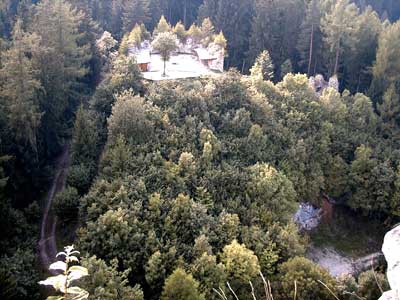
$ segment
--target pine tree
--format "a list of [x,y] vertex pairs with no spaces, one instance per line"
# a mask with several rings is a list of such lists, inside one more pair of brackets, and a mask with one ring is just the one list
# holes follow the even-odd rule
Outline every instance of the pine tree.
[[241,70],[244,64],[246,64],[244,55],[248,50],[249,45],[248,40],[251,28],[251,21],[253,10],[253,0],[205,0],[199,9],[199,21],[209,18],[217,31],[223,31],[228,41],[228,51],[229,53],[227,61],[228,67],[240,67]]
[[154,29],[153,34],[154,39],[158,34],[163,33],[169,32],[172,30],[171,26],[166,20],[164,16],[162,15],[159,21],[157,27]]
[[258,78],[264,80],[272,80],[274,77],[274,66],[268,51],[266,50],[265,50],[259,54],[253,66],[250,71],[253,78]]
[[271,57],[275,64],[279,66],[288,58],[293,61],[297,60],[297,50],[296,48],[300,31],[301,24],[304,18],[305,12],[305,1],[293,0],[269,1],[259,0],[255,0],[254,15],[252,19],[250,36],[249,41],[250,45],[248,53],[248,57],[251,62],[254,61],[259,53],[264,50],[268,50]]
[[370,86],[372,78],[371,68],[376,57],[376,51],[378,43],[378,37],[383,28],[382,24],[377,13],[368,7],[365,11],[354,20],[353,19],[354,28],[350,38],[345,42],[345,47],[343,55],[343,64],[344,74],[343,78],[346,83],[346,87],[352,91],[361,92],[365,92]]
[[8,114],[8,124],[15,135],[17,141],[27,142],[37,154],[37,137],[40,124],[41,116],[38,100],[41,88],[41,84],[38,80],[38,71],[32,62],[31,57],[38,49],[39,37],[35,34],[28,34],[23,31],[22,26],[22,22],[19,18],[16,23],[13,31],[11,48],[3,54],[3,65],[0,71],[2,81],[1,90],[2,96],[6,98]]
[[377,107],[380,117],[381,125],[380,123],[382,136],[390,140],[392,145],[393,142],[397,141],[399,137],[400,115],[400,98],[397,92],[394,84],[393,83],[385,93],[383,97],[383,103],[381,104],[378,103]]
[[199,290],[199,283],[195,280],[191,274],[187,274],[183,269],[178,268],[166,279],[161,298],[163,300],[204,300],[204,295],[199,293],[198,288]]
[[189,29],[188,32],[189,37],[190,37],[195,45],[199,44],[201,42],[202,34],[201,30],[196,24],[192,24]]
[[225,246],[221,255],[221,261],[225,268],[227,276],[227,280],[232,286],[232,287],[237,293],[240,299],[246,299],[245,295],[247,294],[248,282],[252,280],[259,274],[260,268],[258,259],[254,252],[247,248],[244,244],[240,244],[235,240],[230,243],[231,244]]
[[72,164],[84,164],[89,165],[94,164],[97,156],[97,149],[99,141],[98,130],[96,126],[95,120],[92,114],[88,111],[83,108],[82,104],[77,111],[75,120],[73,138],[71,147],[72,153]]
[[324,35],[324,40],[329,50],[334,57],[334,65],[331,74],[333,75],[337,75],[340,67],[341,57],[345,43],[348,43],[355,26],[355,20],[359,11],[356,5],[347,0],[339,0],[324,17],[321,22],[321,28]]
[[207,47],[212,41],[215,33],[215,30],[213,25],[210,19],[209,18],[205,18],[202,22],[201,29],[200,27],[202,38],[202,42],[203,46]]
[[383,29],[383,30],[379,37],[378,48],[376,56],[376,61],[373,67],[373,79],[370,93],[375,99],[379,99],[390,85],[391,84],[399,80],[400,64],[400,21],[395,23]]
[[187,40],[188,33],[185,28],[183,24],[179,21],[175,26],[173,30],[173,32],[174,32],[181,43],[184,44],[186,43],[186,38]]
[[82,23],[83,14],[77,11],[68,3],[63,0],[45,0],[36,5],[35,14],[30,25],[30,30],[36,33],[40,38],[40,51],[34,53],[33,58],[35,64],[40,71],[39,76],[40,80],[45,91],[45,96],[41,102],[40,107],[45,113],[42,119],[47,149],[50,153],[57,150],[60,135],[64,134],[65,130],[66,116],[65,112],[69,109],[73,109],[81,95],[78,91],[82,89],[81,81],[88,71],[84,64],[91,58],[88,52],[89,49],[87,45],[82,45],[81,41],[83,37],[79,30]]
[[286,75],[293,72],[293,67],[290,59],[286,59],[288,60],[285,60],[283,64],[282,64],[280,68],[280,73],[282,79],[285,75]]
[[125,0],[123,7],[123,32],[130,32],[133,28],[135,24],[140,24],[149,22],[149,2],[146,0]]
[[220,31],[220,33],[216,35],[214,39],[214,43],[219,46],[223,49],[226,49],[227,45],[227,41],[222,31]]
[[322,55],[323,49],[323,38],[320,25],[323,12],[321,10],[320,4],[321,0],[311,0],[308,4],[305,18],[302,24],[298,43],[297,48],[300,54],[300,59],[299,64],[303,71],[306,72],[309,76],[319,72],[321,74],[321,67],[323,64],[323,59]]

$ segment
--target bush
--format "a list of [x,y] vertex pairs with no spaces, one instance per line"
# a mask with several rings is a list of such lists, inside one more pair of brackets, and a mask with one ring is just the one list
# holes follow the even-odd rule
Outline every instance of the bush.
[[67,184],[77,189],[78,193],[81,195],[85,194],[88,190],[91,184],[94,174],[94,167],[83,164],[78,164],[80,165],[72,165],[69,170],[69,173],[67,179]]
[[161,300],[204,300],[204,296],[198,292],[199,284],[190,273],[189,276],[182,268],[178,268],[169,276],[165,282],[164,288],[163,290]]
[[379,273],[375,273],[371,270],[363,272],[359,275],[358,280],[358,287],[357,294],[362,297],[368,300],[374,300],[380,298],[382,293],[379,286],[385,291],[390,289],[388,282],[384,274]]
[[280,278],[282,291],[281,295],[283,299],[293,299],[295,290],[294,285],[295,280],[297,284],[297,300],[311,300],[330,299],[332,296],[327,288],[317,281],[321,281],[329,287],[334,293],[335,291],[336,282],[327,271],[318,265],[304,257],[295,257],[282,264],[280,268]]
[[73,187],[68,186],[65,190],[57,194],[54,200],[53,209],[57,216],[64,220],[68,220],[75,217],[78,213],[79,199],[80,198],[77,189]]

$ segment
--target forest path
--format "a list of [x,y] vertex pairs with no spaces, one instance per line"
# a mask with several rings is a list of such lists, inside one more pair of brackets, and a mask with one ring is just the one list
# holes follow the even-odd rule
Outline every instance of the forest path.
[[67,143],[63,148],[62,152],[56,161],[55,174],[51,185],[45,200],[43,215],[41,226],[40,239],[38,244],[39,258],[44,269],[48,270],[49,265],[54,261],[57,253],[56,232],[57,218],[51,211],[53,201],[56,194],[62,191],[65,187],[70,160],[69,153],[69,146]]
[[356,274],[361,271],[372,269],[373,264],[383,255],[381,252],[377,252],[364,256],[357,258],[352,258],[341,253],[332,247],[317,247],[311,246],[306,255],[307,257],[324,268],[329,271],[332,276],[337,277],[344,274],[347,275],[352,275]]

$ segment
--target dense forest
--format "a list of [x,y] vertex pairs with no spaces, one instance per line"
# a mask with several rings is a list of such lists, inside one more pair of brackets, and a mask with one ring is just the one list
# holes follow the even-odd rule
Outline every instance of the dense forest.
[[[359,215],[366,216],[388,228],[400,220],[400,14],[400,1],[390,0],[32,0],[1,0],[0,5],[0,226],[0,299],[44,299],[55,291],[41,287],[38,282],[49,275],[37,252],[46,195],[56,174],[59,156],[68,155],[66,186],[56,195],[50,211],[57,218],[58,250],[72,243],[80,252],[80,263],[90,274],[78,282],[88,293],[88,299],[177,300],[255,299],[270,285],[274,299],[322,300],[334,298],[333,294],[344,300],[376,300],[387,285],[383,266],[351,276],[337,278],[304,256],[311,239],[294,224],[293,216],[302,201],[318,206],[327,198]],[[131,43],[157,36],[169,31],[179,38],[196,35],[201,43],[210,38],[226,48],[225,71],[217,76],[180,80],[145,81],[128,49]],[[319,91],[311,84],[322,76],[329,81],[329,87]]]

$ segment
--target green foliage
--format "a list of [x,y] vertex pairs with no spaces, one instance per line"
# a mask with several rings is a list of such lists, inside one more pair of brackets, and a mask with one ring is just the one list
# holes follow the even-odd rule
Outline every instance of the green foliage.
[[53,205],[53,209],[57,216],[64,220],[70,220],[76,218],[78,212],[79,202],[79,195],[77,189],[73,187],[66,187],[66,189],[56,195]]
[[209,18],[205,18],[204,20],[203,18],[202,24],[200,28],[202,39],[202,41],[201,41],[204,47],[206,47],[212,42],[215,32],[214,26]]
[[79,252],[75,250],[73,246],[68,246],[64,248],[64,252],[57,253],[57,256],[65,256],[65,262],[61,260],[51,264],[49,267],[49,270],[54,270],[63,271],[58,275],[49,277],[45,280],[39,282],[39,284],[47,286],[52,286],[56,292],[60,294],[56,296],[50,296],[46,299],[51,300],[56,300],[54,299],[63,300],[71,299],[74,300],[81,300],[88,299],[89,293],[85,290],[71,283],[83,277],[88,276],[88,272],[87,268],[75,264],[80,262],[76,256]]
[[[247,282],[260,270],[272,277],[289,262],[314,274],[314,278],[325,275],[305,261],[293,263],[291,257],[304,254],[304,243],[291,219],[297,198],[318,204],[322,193],[358,211],[379,218],[395,221],[400,211],[398,134],[399,128],[398,40],[400,7],[396,1],[254,0],[193,0],[189,1],[133,0],[100,1],[66,0],[21,1],[8,0],[0,5],[0,162],[0,221],[3,234],[0,240],[1,270],[10,280],[0,280],[16,299],[35,299],[37,292],[33,252],[38,221],[38,204],[28,205],[40,197],[52,162],[65,142],[71,140],[71,164],[67,180],[69,187],[55,199],[55,211],[66,220],[74,218],[79,205],[79,242],[83,249],[99,257],[86,259],[95,276],[86,279],[92,299],[144,299],[138,284],[142,284],[147,299],[159,299],[167,276],[178,267],[192,272],[198,284],[187,274],[183,274],[197,298],[216,298],[211,291],[228,280],[244,300],[250,296]],[[235,66],[245,73],[250,70],[253,78],[243,77],[236,71],[229,71],[217,77],[153,83],[145,82],[129,49],[151,38],[146,26],[153,31],[153,47],[161,53],[165,63],[177,48],[176,41],[184,43],[190,35],[195,45],[207,46],[213,43],[227,50],[226,66]],[[318,96],[310,86],[307,76],[292,74],[297,73],[335,75],[340,89],[326,89]],[[293,281],[298,275],[308,294],[301,298],[326,298],[314,283],[302,279],[303,274],[284,277],[284,297],[292,297]],[[377,291],[364,289],[371,281],[371,274],[361,277],[358,283],[368,297],[375,298]],[[121,42],[119,54],[112,52],[116,42],[110,34],[99,40],[105,47],[96,47],[96,40],[105,29]],[[163,293],[180,291],[179,281],[174,278],[173,288]],[[99,57],[108,61],[99,77]],[[274,73],[284,81],[273,85]],[[371,98],[359,93],[370,89]],[[253,280],[256,290],[262,286],[259,281]]]
[[89,188],[95,172],[94,167],[89,165],[90,166],[83,164],[80,164],[76,165],[72,165],[69,169],[67,180],[67,184],[72,187],[76,189],[79,193],[81,195],[88,191]]
[[384,93],[382,105],[378,103],[377,107],[380,117],[380,122],[381,120],[380,127],[381,133],[383,137],[389,139],[391,143],[395,143],[398,137],[399,133],[399,129],[398,127],[400,123],[399,117],[400,111],[400,98],[393,83]]
[[39,279],[39,275],[35,267],[37,264],[37,257],[35,252],[30,249],[21,249],[23,248],[17,250],[11,255],[2,256],[0,260],[0,274],[7,279],[0,283],[1,290],[0,294],[4,292],[6,296],[11,294],[14,297],[9,299],[26,299],[26,300],[39,297],[39,292],[37,282]]
[[399,29],[400,27],[400,22],[397,22],[384,28],[379,36],[378,49],[376,55],[376,61],[373,67],[373,81],[371,87],[371,93],[376,97],[380,97],[390,85],[398,80],[398,71],[400,67],[399,55],[398,54],[399,49],[398,45],[400,41]]
[[391,203],[391,211],[394,216],[400,216],[400,169],[398,166],[396,174],[396,178],[394,182],[394,192],[393,197]]
[[75,119],[73,137],[71,146],[72,156],[71,163],[74,165],[84,164],[89,166],[93,165],[93,163],[97,156],[98,151],[99,137],[98,129],[95,118],[91,112],[87,110],[86,111],[82,105],[77,110]]
[[188,32],[188,34],[192,39],[195,45],[201,42],[202,35],[201,28],[199,28],[196,24],[192,24],[189,29]]
[[164,71],[163,75],[166,76],[165,69],[165,63],[170,59],[172,52],[176,50],[178,46],[177,43],[177,39],[176,35],[168,31],[166,32],[160,32],[153,41],[152,44],[152,48],[160,53],[161,57],[164,62]]
[[227,45],[227,41],[222,31],[220,31],[219,34],[215,35],[214,39],[214,43],[219,46],[223,49],[226,49]]
[[187,274],[183,269],[177,268],[167,279],[164,286],[161,298],[163,300],[187,300],[191,299],[196,300],[200,300],[205,299],[203,295],[199,293],[198,288],[199,290],[199,283],[195,280],[191,274]]
[[12,34],[12,43],[10,48],[2,54],[0,76],[2,80],[1,93],[5,100],[5,108],[7,111],[8,118],[7,122],[17,141],[21,141],[25,144],[28,143],[37,154],[37,137],[42,115],[38,101],[38,96],[42,87],[38,77],[39,70],[30,58],[33,54],[37,52],[39,47],[40,37],[35,34],[29,34],[24,31],[22,26],[22,22],[19,18],[14,27]]
[[202,294],[204,294],[206,299],[217,299],[217,296],[213,290],[214,288],[223,287],[226,281],[226,277],[224,265],[221,263],[217,263],[216,257],[205,252],[194,261],[191,267],[191,271],[195,279],[199,281],[200,284],[199,289]]
[[0,295],[1,299],[8,300],[12,300],[13,298],[14,300],[17,295],[16,291],[17,287],[17,284],[13,277],[12,277],[4,271],[2,269],[0,272]]
[[[326,299],[331,297],[330,291],[322,286],[318,281],[320,281],[327,285],[331,291],[335,292],[335,288],[336,284],[335,279],[332,278],[326,270],[307,259],[302,257],[295,257],[284,263],[280,267],[280,276],[279,280],[281,285],[282,292],[281,297],[282,299],[293,298],[295,291],[297,291],[296,298],[300,300],[311,299]],[[298,289],[295,289],[294,283],[295,281]]]
[[225,268],[228,280],[232,286],[235,291],[237,291],[238,295],[244,295],[248,282],[252,280],[259,274],[260,268],[258,259],[251,250],[247,249],[244,244],[240,244],[235,240],[230,244],[225,246],[221,255],[221,261]]
[[390,208],[390,200],[393,195],[393,185],[395,178],[395,174],[388,162],[378,163],[376,159],[372,156],[372,149],[363,145],[356,149],[356,156],[351,166],[351,174],[355,191],[352,196],[349,202],[349,205],[356,209],[362,209],[365,213],[378,212],[389,212]]
[[260,217],[266,224],[272,221],[276,221],[278,220],[286,222],[290,220],[296,208],[296,193],[290,180],[284,175],[279,172],[274,168],[266,164],[258,164],[250,168],[250,181],[247,188],[248,196],[252,201],[252,205],[257,205],[260,212]]
[[286,74],[294,72],[293,71],[293,67],[291,62],[290,59],[288,59],[284,61],[280,68],[281,72],[280,70],[280,73],[282,79]]
[[[249,47],[247,53],[247,57],[249,61],[249,66],[255,62],[258,55],[264,51],[268,51],[274,64],[278,68],[283,64],[286,59],[290,59],[293,62],[298,60],[298,56],[296,49],[299,37],[302,32],[300,28],[304,19],[306,7],[306,2],[297,0],[289,0],[271,1],[255,0],[253,6],[253,10],[252,15],[250,35],[245,39],[249,42]],[[306,40],[310,41],[308,35]],[[227,40],[231,40],[230,35]]]
[[390,289],[388,282],[384,274],[375,272],[374,270],[370,270],[361,273],[358,277],[358,285],[357,294],[369,300],[372,299],[376,299],[380,297],[382,293],[381,290],[386,291]]
[[[133,91],[138,92],[142,90],[142,87],[140,71],[135,63],[134,58],[121,55],[116,59],[114,60],[111,72],[109,79],[109,82],[105,82],[110,86],[105,86],[105,88],[110,88],[112,94],[120,93],[126,90],[133,89]],[[115,99],[106,99],[109,101],[113,101]],[[100,114],[104,111],[99,110]],[[110,109],[110,105],[106,108]],[[106,103],[109,104],[110,102]]]
[[184,44],[186,43],[186,40],[188,36],[188,32],[186,30],[184,25],[180,22],[178,22],[175,26],[173,30],[173,32],[174,32],[181,43]]
[[[80,31],[84,23],[84,15],[73,8],[71,4],[62,0],[56,1],[46,0],[38,3],[35,8],[35,13],[29,25],[29,29],[37,35],[40,42],[40,47],[34,54],[32,58],[39,71],[38,72],[39,78],[45,91],[45,95],[40,104],[41,110],[46,112],[42,118],[42,130],[47,131],[45,136],[46,142],[50,148],[58,149],[50,145],[58,145],[59,139],[61,134],[65,134],[65,122],[69,121],[66,117],[65,111],[69,109],[70,103],[77,103],[78,98],[83,95],[84,88],[81,84],[83,77],[88,74],[88,69],[85,65],[91,58],[89,47],[85,41],[83,33]],[[77,86],[81,86],[81,92],[78,91]]]
[[150,16],[149,5],[149,1],[139,0],[135,0],[131,1],[124,1],[123,11],[122,24],[124,32],[131,31],[135,24],[141,24],[145,23],[149,20]]
[[324,41],[327,45],[329,50],[334,58],[334,66],[330,68],[331,75],[337,75],[338,73],[340,61],[340,57],[346,42],[351,41],[351,35],[355,29],[354,30],[355,24],[354,20],[359,12],[357,6],[354,4],[350,4],[350,0],[338,0],[324,17],[321,22],[321,29],[324,34]]
[[117,96],[117,100],[112,109],[112,114],[108,120],[109,137],[109,141],[111,144],[115,143],[118,137],[121,136],[126,140],[133,144],[146,142],[145,141],[152,137],[153,127],[154,127],[158,112],[156,108],[139,96],[135,96],[132,90],[128,90]]
[[161,292],[166,276],[166,271],[164,265],[162,254],[158,251],[155,251],[150,257],[145,268],[146,272],[146,281],[151,287],[154,291],[156,291]]
[[274,76],[274,66],[267,50],[265,50],[259,54],[253,66],[250,71],[252,76],[256,79],[268,80],[272,80]]
[[158,35],[162,33],[166,33],[171,32],[171,26],[166,20],[164,16],[165,15],[162,15],[159,21],[157,26],[156,27],[153,32],[153,37],[157,37]]
[[104,261],[93,256],[91,257],[84,257],[81,261],[82,266],[87,269],[90,276],[85,277],[82,281],[81,285],[89,294],[88,300],[112,300],[121,297],[122,299],[133,300],[143,300],[144,298],[140,286],[134,286],[133,288],[129,286],[128,281],[129,270],[122,272],[118,272],[118,261],[113,259],[109,265]]
[[[235,67],[242,69],[246,53],[249,49],[249,39],[251,27],[251,22],[255,12],[253,2],[249,0],[204,0],[199,9],[198,14],[198,20],[200,25],[203,19],[209,18],[214,26],[218,31],[222,30],[226,38],[229,42],[227,47],[228,55],[227,63],[228,67]],[[257,55],[263,49],[258,49]]]

